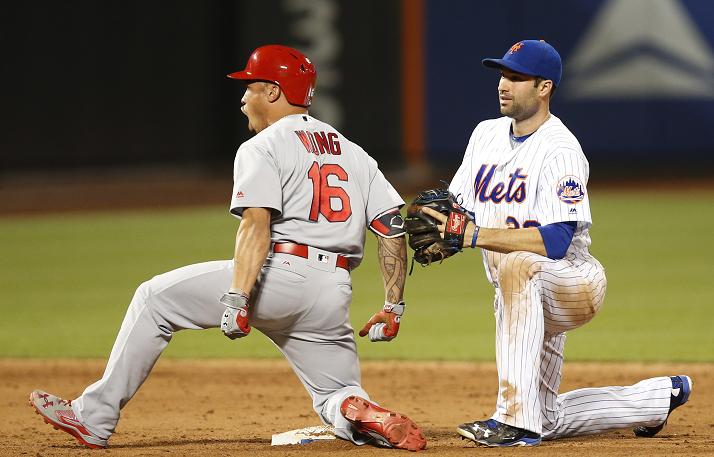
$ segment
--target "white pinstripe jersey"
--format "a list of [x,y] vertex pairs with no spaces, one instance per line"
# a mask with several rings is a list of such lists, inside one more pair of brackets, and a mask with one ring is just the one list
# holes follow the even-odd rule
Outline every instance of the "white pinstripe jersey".
[[[556,116],[550,115],[549,119],[525,141],[512,148],[510,140],[511,118],[505,117],[481,122],[474,129],[465,152],[464,158],[449,187],[450,191],[461,198],[463,206],[474,214],[477,225],[492,228],[524,228],[566,221],[578,221],[577,228],[567,253],[586,251],[591,242],[588,231],[592,222],[586,186],[589,174],[589,165],[576,138]],[[496,282],[498,265],[503,254],[482,250],[487,275],[492,284]]]

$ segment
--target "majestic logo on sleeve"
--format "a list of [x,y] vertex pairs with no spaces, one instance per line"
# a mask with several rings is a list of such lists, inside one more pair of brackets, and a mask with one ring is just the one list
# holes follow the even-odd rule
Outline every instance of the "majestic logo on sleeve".
[[556,188],[556,194],[561,201],[567,204],[576,204],[582,201],[585,197],[585,189],[578,177],[572,176],[566,176],[560,180]]
[[474,195],[482,202],[492,201],[498,204],[504,201],[508,203],[514,202],[521,203],[526,199],[526,180],[528,175],[522,173],[522,168],[517,168],[513,173],[509,174],[509,180],[507,184],[503,182],[498,182],[491,186],[493,178],[497,165],[491,165],[483,164],[480,168],[474,180]]

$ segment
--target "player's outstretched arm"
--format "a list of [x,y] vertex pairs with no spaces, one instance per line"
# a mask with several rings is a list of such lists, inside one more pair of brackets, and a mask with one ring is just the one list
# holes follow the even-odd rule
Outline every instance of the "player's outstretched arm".
[[378,260],[385,290],[385,303],[383,309],[372,316],[358,334],[363,337],[369,335],[370,341],[390,341],[398,335],[400,320],[405,308],[403,297],[406,275],[407,256],[406,247],[406,238],[403,234],[393,238],[387,238],[377,235],[378,251]]
[[503,253],[507,253],[515,251],[523,251],[532,252],[540,255],[547,256],[546,248],[540,232],[535,226],[530,228],[514,229],[504,229],[480,228],[476,245],[477,247],[488,250]]
[[[547,256],[546,248],[540,231],[536,227],[532,227],[520,229],[507,229],[478,227],[473,222],[469,221],[464,231],[464,243],[463,248],[468,248],[477,247],[488,250],[503,253],[507,253],[515,251],[525,251]],[[442,237],[445,230],[446,216],[425,206],[421,211],[440,222],[438,228]]]
[[221,322],[221,330],[229,338],[233,339],[247,336],[250,332],[251,328],[248,321],[249,296],[262,266],[268,254],[270,246],[270,210],[265,208],[246,208],[242,214],[242,221],[237,231],[234,258],[234,272],[230,290],[220,298],[220,302],[226,306]]

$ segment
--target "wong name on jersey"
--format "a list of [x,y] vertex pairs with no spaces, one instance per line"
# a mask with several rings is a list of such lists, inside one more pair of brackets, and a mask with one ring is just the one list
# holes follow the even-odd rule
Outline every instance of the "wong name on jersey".
[[333,132],[325,133],[324,131],[314,132],[303,130],[294,131],[308,152],[317,155],[327,154],[336,155],[341,155],[341,150],[337,134]]

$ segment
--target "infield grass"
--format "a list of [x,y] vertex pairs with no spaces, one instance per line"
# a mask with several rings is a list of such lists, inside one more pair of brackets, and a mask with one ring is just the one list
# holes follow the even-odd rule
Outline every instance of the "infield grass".
[[[37,217],[0,219],[1,262],[0,267],[0,357],[107,357],[127,306],[137,285],[155,275],[186,264],[231,257],[237,222],[221,207],[104,213],[67,214]],[[695,194],[654,191],[617,192],[592,190],[594,224],[592,253],[605,265],[609,284],[604,308],[590,324],[568,333],[565,356],[569,360],[714,362],[714,280],[714,243],[708,235],[714,225],[714,190]],[[444,263],[425,268],[416,265],[407,285],[406,299],[408,306],[399,337],[391,343],[358,342],[361,356],[368,359],[494,360],[493,289],[486,281],[479,251],[462,253]],[[233,342],[222,336],[218,330],[178,332],[164,355],[171,357],[280,357],[278,351],[259,332]],[[383,291],[376,261],[374,236],[368,235],[365,260],[353,274],[354,301],[352,308],[353,327],[359,328],[383,303]]]

